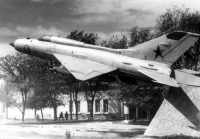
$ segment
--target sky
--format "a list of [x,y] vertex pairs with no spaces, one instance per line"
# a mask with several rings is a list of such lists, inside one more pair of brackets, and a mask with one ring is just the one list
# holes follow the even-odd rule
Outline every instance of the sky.
[[123,33],[135,26],[144,27],[154,27],[156,24],[156,19],[161,15],[165,13],[167,9],[171,9],[175,6],[181,7],[183,4],[187,8],[200,11],[200,0],[0,0],[0,57],[5,56],[8,54],[14,54],[15,52],[14,48],[8,45],[9,42],[13,42],[15,39],[24,37],[37,38],[43,35],[54,35],[67,36],[71,31],[75,30],[84,31],[89,33],[93,33],[97,34],[103,38],[105,38],[113,34]]

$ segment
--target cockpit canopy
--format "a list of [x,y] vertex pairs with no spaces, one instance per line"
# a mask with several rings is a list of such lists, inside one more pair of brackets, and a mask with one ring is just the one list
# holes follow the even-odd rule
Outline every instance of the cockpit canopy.
[[38,38],[39,41],[51,42],[51,39],[52,35],[44,35]]

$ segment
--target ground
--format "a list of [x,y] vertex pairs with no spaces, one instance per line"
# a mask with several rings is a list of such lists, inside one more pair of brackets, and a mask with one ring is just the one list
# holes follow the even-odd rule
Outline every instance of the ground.
[[72,139],[94,139],[96,138],[101,139],[114,138],[116,139],[137,138],[142,136],[147,127],[146,125],[142,125],[126,124],[121,121],[66,121],[62,120],[56,122],[51,120],[39,121],[31,120],[27,120],[23,123],[19,121],[7,120],[1,120],[0,129],[0,139],[63,139],[67,138],[66,136],[66,132],[70,133]]

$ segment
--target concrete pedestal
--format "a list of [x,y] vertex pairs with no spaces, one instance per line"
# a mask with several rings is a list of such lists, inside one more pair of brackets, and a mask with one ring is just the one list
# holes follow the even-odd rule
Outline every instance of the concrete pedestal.
[[144,135],[149,136],[162,136],[181,135],[197,137],[200,137],[200,87],[184,86],[182,86],[178,88],[170,87],[167,95],[155,116],[151,122],[149,126],[145,132]]

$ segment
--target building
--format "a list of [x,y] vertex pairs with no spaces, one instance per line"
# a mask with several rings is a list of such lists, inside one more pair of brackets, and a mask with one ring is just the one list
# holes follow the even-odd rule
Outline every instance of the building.
[[[124,119],[128,121],[131,120],[143,119],[147,119],[147,111],[137,107],[128,105],[125,105],[125,103],[120,101],[114,100],[110,98],[104,94],[102,98],[95,98],[94,104],[93,105],[93,109],[94,119],[106,119],[110,120],[119,119]],[[92,102],[91,101],[87,101],[83,96],[79,95],[78,100],[78,109],[79,119],[90,119],[91,104]],[[73,101],[70,102],[68,97],[67,95],[64,99],[64,106],[59,106],[57,109],[57,118],[61,112],[65,113],[67,110],[68,114],[72,113],[73,115],[73,120],[75,116],[75,102]],[[18,109],[14,107],[10,107],[9,109],[8,107],[8,118],[13,119],[21,119],[21,113]],[[44,119],[53,119],[54,117],[53,109],[51,108],[45,108],[44,110],[43,108],[43,113]],[[35,118],[35,114],[34,110],[28,109],[26,110],[25,119],[30,118],[28,119],[32,119]],[[0,115],[1,117],[5,117],[6,113],[6,109],[2,102],[1,104],[0,102]],[[37,114],[41,117],[41,112],[37,110]],[[70,106],[72,106],[72,110],[70,113]]]
[[[109,98],[105,98],[103,99],[95,99],[93,106],[93,109],[94,119],[107,119],[111,118],[115,119],[123,118],[124,116],[123,107],[124,107],[122,102],[119,102],[115,100],[107,99]],[[90,112],[92,108],[91,109],[91,105],[92,101],[88,101],[84,99],[78,99],[78,107],[79,119],[83,118],[89,118]],[[58,107],[58,114],[61,112],[65,112],[67,111],[69,113],[75,114],[76,109],[75,108],[75,103],[73,100],[72,102],[68,101],[65,106],[62,106]],[[72,104],[72,112],[70,112],[70,107]]]
[[5,116],[6,109],[5,106],[1,101],[0,103],[0,118],[6,117]]

